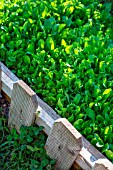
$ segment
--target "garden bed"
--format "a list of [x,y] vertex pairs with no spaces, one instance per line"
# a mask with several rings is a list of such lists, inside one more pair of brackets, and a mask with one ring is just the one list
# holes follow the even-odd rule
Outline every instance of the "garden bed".
[[20,134],[18,134],[16,129],[14,128],[10,130],[9,130],[8,126],[8,122],[10,103],[3,97],[3,93],[2,96],[0,99],[0,163],[0,169],[4,170],[13,169],[11,170],[20,169],[22,170],[26,169],[33,170],[31,169],[46,170],[54,170],[54,168],[55,160],[51,160],[49,156],[47,156],[45,148],[44,148],[47,137],[47,136],[43,134],[42,129],[43,131],[43,127],[33,126],[25,127],[21,127],[20,132]]
[[[22,102],[27,104],[24,106],[17,105],[18,109],[15,110],[18,115],[14,116],[18,121],[22,121],[23,109],[30,114],[29,120],[25,122],[28,125],[35,120],[35,115],[38,122],[45,125],[46,133],[50,134],[50,130],[58,116],[55,111],[62,117],[67,118],[75,128],[100,151],[112,161],[113,161],[113,112],[112,108],[113,104],[113,75],[113,36],[112,32],[113,28],[113,19],[111,7],[111,3],[107,3],[99,0],[66,1],[68,0],[44,1],[35,1],[31,0],[27,1],[14,0],[13,2],[9,1],[1,1],[0,4],[1,25],[0,29],[0,58],[15,74],[29,85],[35,92],[31,91],[31,90],[27,93],[26,98],[31,95],[32,99],[27,103],[27,99]],[[15,102],[11,104],[16,106],[16,102],[14,99],[16,93],[20,95],[20,90],[25,91],[26,85],[12,74],[11,73],[12,79],[9,78],[6,73],[3,73],[5,77],[3,81],[2,88],[6,95],[7,99]],[[28,103],[33,104],[33,109],[31,113],[27,107],[26,107]],[[21,103],[24,95],[17,101]],[[33,114],[35,110],[40,113],[38,114]],[[13,86],[13,82],[18,81],[19,82]],[[40,97],[48,104],[46,104],[38,97]],[[36,92],[39,96],[34,96]],[[36,110],[37,104],[38,103],[38,109]],[[18,87],[18,93],[16,87]],[[49,106],[53,108],[51,110]],[[20,112],[20,118],[18,116]]]
[[[99,163],[100,167],[102,164],[102,167],[105,161],[106,163],[106,159],[107,161],[108,167],[112,166],[112,165],[106,158],[89,143],[84,137],[80,135],[81,141],[82,141],[82,145],[78,154],[78,155],[75,160],[73,165],[73,169],[77,169],[78,167],[87,170],[85,169],[89,170],[93,168],[96,163],[96,161],[101,160]],[[45,128],[43,129],[46,134],[51,137],[52,129],[54,130],[54,124],[59,120],[59,116],[54,112],[52,108],[51,108],[37,96],[36,97],[37,101],[38,99],[37,107],[36,111],[31,116],[35,115],[35,123],[40,126],[42,126]],[[23,88],[28,94],[30,90],[29,90],[28,86],[25,83],[21,81],[12,73],[1,63],[2,69],[2,91],[9,100],[12,100],[13,105],[14,104],[13,92],[14,91],[15,96],[21,96],[20,92],[18,90],[18,86],[17,85],[19,81],[19,87],[21,84]],[[71,123],[67,126],[71,128],[68,129],[68,131],[71,131],[72,135],[73,136],[75,132],[75,129],[71,127]],[[21,101],[20,104],[17,100],[17,106],[18,104],[21,108],[23,106]],[[63,145],[63,141],[57,141],[60,143]],[[25,91],[24,93],[24,97],[26,98]],[[55,155],[51,157],[54,158],[52,157],[56,158]],[[75,140],[77,136],[75,134]],[[19,94],[15,94],[18,92],[19,92]],[[16,111],[18,112],[18,107]],[[12,112],[13,112],[13,110],[9,111]],[[13,115],[16,117],[16,114]],[[68,124],[68,122],[65,123]],[[79,133],[77,132],[76,132],[77,134]],[[14,88],[16,87],[17,89]],[[26,99],[21,99],[24,100]],[[61,121],[62,122],[65,120]],[[18,125],[17,128],[18,130]],[[54,141],[53,142],[55,145]],[[15,91],[16,89],[17,91]],[[32,110],[31,111],[32,113]],[[72,129],[74,130],[71,130]],[[68,136],[68,133],[67,134]],[[53,149],[54,151],[54,148]]]

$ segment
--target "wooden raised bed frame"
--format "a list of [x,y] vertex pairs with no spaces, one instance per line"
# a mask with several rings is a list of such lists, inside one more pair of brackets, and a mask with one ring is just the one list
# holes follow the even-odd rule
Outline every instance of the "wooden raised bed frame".
[[[21,111],[17,114],[22,114],[22,110],[24,110],[24,118],[22,117],[23,115],[18,116],[13,120],[17,129],[19,132],[19,126],[22,124],[20,123],[17,128],[15,121],[17,121],[17,117],[19,119],[19,123],[21,118],[22,122],[23,125],[31,125],[35,120],[35,123],[39,126],[44,126],[44,131],[48,136],[48,138],[45,146],[48,154],[51,156],[49,157],[56,159],[57,161],[55,169],[64,170],[68,170],[72,165],[71,169],[75,170],[79,169],[90,170],[113,170],[113,164],[102,154],[85,139],[65,118],[60,118],[60,116],[56,114],[56,112],[42,100],[22,81],[17,78],[1,61],[0,63],[0,94],[2,90],[2,94],[6,97],[8,101],[11,101],[10,115],[9,119],[9,125],[13,124],[12,123],[11,121],[12,119],[10,117],[16,117],[16,115],[14,111],[18,112],[18,108]],[[26,117],[25,117],[29,112],[29,115],[27,115],[28,120],[26,122]],[[62,158],[62,154],[63,152],[64,156]],[[66,158],[68,158],[68,164],[67,162]],[[19,105],[16,107],[15,109],[15,105]],[[31,105],[31,111],[30,108],[30,103]],[[17,94],[18,92],[18,96],[17,98]],[[24,101],[24,103],[22,102],[20,101]],[[19,98],[19,100],[16,99]],[[22,109],[19,108],[22,107]]]

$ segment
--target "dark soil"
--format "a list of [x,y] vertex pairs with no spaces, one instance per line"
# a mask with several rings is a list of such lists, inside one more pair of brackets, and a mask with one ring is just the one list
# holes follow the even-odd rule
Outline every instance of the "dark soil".
[[7,99],[2,96],[4,95],[0,95],[0,108],[1,112],[0,113],[8,118],[9,116],[9,111],[10,106],[9,102],[6,100]]

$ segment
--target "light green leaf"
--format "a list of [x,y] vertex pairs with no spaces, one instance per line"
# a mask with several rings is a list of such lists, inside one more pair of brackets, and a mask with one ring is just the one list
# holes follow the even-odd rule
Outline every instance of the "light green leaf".
[[65,47],[66,47],[66,42],[63,38],[61,41],[61,45]]
[[41,38],[38,42],[39,47],[42,49],[44,49],[44,40],[42,39]]
[[106,136],[109,132],[110,127],[108,126],[106,126],[105,129],[104,133]]
[[103,148],[102,151],[102,153],[106,152],[109,148],[109,144],[107,143],[106,143]]
[[74,118],[74,114],[72,114],[68,119],[68,121],[72,123],[73,121],[74,123],[75,116]]
[[60,24],[58,27],[58,32],[61,32],[66,25],[67,24]]
[[113,152],[110,150],[109,150],[105,151],[105,152],[108,158],[112,160],[113,162]]
[[54,42],[52,38],[53,37],[48,37],[47,40],[47,46],[48,46],[50,50],[54,50],[55,46]]
[[32,152],[34,152],[34,148],[32,146],[28,145],[26,145],[27,149],[31,151]]
[[28,19],[31,24],[35,22],[30,18]]
[[112,110],[109,115],[110,118],[113,118],[113,110]]
[[30,64],[30,57],[26,55],[25,57],[24,55],[24,61],[26,64]]
[[58,102],[59,103],[57,103],[60,109],[63,108],[63,104],[61,103],[61,99],[59,97]]
[[87,135],[91,133],[92,129],[91,127],[86,127],[84,131],[83,131],[85,135]]
[[74,122],[73,126],[79,130],[81,129],[81,126],[83,122],[83,119],[78,119],[78,120]]
[[17,48],[19,45],[21,45],[22,41],[23,40],[18,40],[16,43]]
[[113,90],[110,88],[108,89],[106,89],[103,93],[103,95],[108,94]]
[[68,46],[66,46],[65,50],[67,54],[70,54],[72,50],[72,47],[74,46],[70,45]]
[[34,52],[34,43],[30,43],[32,44],[29,44],[27,48],[27,52]]

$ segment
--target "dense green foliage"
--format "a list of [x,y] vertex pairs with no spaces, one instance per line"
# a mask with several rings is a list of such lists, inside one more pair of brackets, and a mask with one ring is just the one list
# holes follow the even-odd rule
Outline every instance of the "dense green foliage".
[[46,151],[44,147],[46,139],[46,138],[42,133],[42,131],[43,127],[37,127],[33,126],[27,127],[21,127],[19,135],[16,131],[16,129],[12,129],[10,132],[8,128],[7,127],[7,122],[5,117],[1,116],[0,119],[0,169],[3,170],[10,170],[8,169],[14,170],[18,169],[19,170],[53,170],[54,168],[55,161],[50,159],[49,156],[46,155]]
[[0,43],[0,57],[3,62],[17,74],[17,76],[26,81],[35,91],[40,96],[62,116],[67,118],[85,137],[103,153],[106,153],[109,159],[113,161],[113,81],[113,18],[110,13],[111,7],[110,3],[101,4],[98,0],[53,0],[29,0],[25,1],[16,0],[11,2],[8,0],[1,7],[0,14],[1,18],[0,22],[1,26],[0,35],[1,36]]

